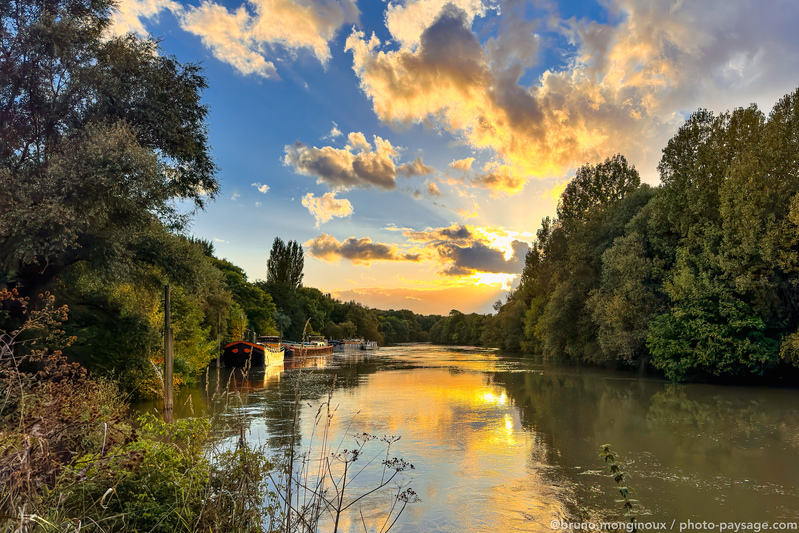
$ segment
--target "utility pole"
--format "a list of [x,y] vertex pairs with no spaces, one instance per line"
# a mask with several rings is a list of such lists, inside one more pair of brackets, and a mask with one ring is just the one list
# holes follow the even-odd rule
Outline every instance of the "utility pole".
[[174,355],[174,343],[173,334],[171,326],[171,308],[170,285],[165,285],[165,316],[164,339],[164,370],[163,374],[164,380],[164,418],[165,422],[172,422],[173,418],[173,377]]

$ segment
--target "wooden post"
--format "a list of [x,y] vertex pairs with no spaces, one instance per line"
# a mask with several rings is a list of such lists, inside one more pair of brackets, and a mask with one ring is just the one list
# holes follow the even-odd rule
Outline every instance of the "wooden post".
[[218,346],[217,352],[216,367],[220,369],[221,363],[221,312],[218,312],[217,335],[217,342]]
[[173,415],[173,377],[174,355],[174,343],[173,334],[171,326],[171,308],[170,286],[166,284],[165,289],[165,316],[164,339],[164,420],[171,423]]

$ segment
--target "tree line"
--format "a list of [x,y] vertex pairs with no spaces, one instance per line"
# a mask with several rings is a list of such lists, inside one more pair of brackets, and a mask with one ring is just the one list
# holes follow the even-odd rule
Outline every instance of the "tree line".
[[799,135],[799,90],[783,97],[767,115],[754,105],[715,115],[703,108],[692,114],[665,147],[658,167],[661,183],[657,187],[641,184],[638,172],[619,154],[598,164],[582,166],[560,197],[555,218],[545,217],[527,256],[519,287],[503,302],[497,302],[495,315],[464,315],[454,310],[429,332],[432,342],[467,343],[542,354],[549,358],[657,369],[673,380],[737,379],[776,374],[799,365]]
[[277,328],[286,339],[300,340],[304,335],[323,335],[329,339],[358,338],[375,341],[381,345],[411,342],[427,341],[430,328],[440,317],[436,315],[431,316],[419,315],[408,310],[381,310],[369,308],[354,301],[343,302],[316,288],[303,286],[304,251],[301,245],[295,241],[285,242],[277,236],[273,243],[267,265],[267,281],[255,281],[255,286],[269,296],[276,307],[273,313],[273,323],[270,328]]
[[[362,337],[384,343],[426,339],[425,319],[406,311],[376,312],[353,302],[340,302],[314,288],[302,286],[303,253],[300,244],[276,239],[266,269],[267,281],[251,281],[240,267],[216,256],[211,243],[187,236],[189,216],[175,209],[176,202],[190,203],[198,210],[215,197],[220,187],[207,132],[208,109],[201,101],[207,83],[198,64],[181,64],[153,39],[134,35],[108,36],[112,0],[69,0],[21,2],[0,2],[0,54],[4,58],[0,68],[0,285],[34,301],[49,292],[70,309],[65,333],[75,339],[63,353],[102,374],[113,374],[123,389],[142,395],[157,394],[160,384],[156,369],[163,354],[163,285],[172,286],[172,326],[174,330],[176,384],[190,380],[218,355],[218,343],[253,334],[280,334],[299,341],[307,322],[307,332]],[[14,331],[24,320],[20,310],[8,300],[0,304],[0,331]]]

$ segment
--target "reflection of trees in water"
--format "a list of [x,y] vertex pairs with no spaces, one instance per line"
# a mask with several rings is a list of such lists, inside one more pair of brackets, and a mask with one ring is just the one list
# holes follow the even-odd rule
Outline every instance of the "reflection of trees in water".
[[[298,418],[309,404],[317,405],[325,398],[334,382],[336,390],[356,387],[371,374],[387,368],[371,358],[352,356],[344,360],[327,356],[286,360],[283,366],[252,369],[247,373],[239,369],[209,369],[195,386],[184,388],[176,402],[176,413],[177,417],[196,416],[206,416],[212,420],[212,430],[217,439],[237,438],[243,428],[247,432],[251,432],[256,424],[263,421],[269,426],[264,436],[269,449],[285,450],[293,443],[297,446],[302,440],[301,423],[294,424],[295,406],[300,409]],[[190,411],[183,404],[193,406]]]
[[755,397],[756,390],[739,390],[740,395],[734,395],[733,390],[710,387],[689,387],[677,385],[667,385],[663,390],[653,395],[647,416],[647,425],[658,430],[668,429],[676,438],[684,438],[695,444],[701,443],[708,448],[725,446],[731,444],[745,448],[758,447],[765,441],[777,441],[786,443],[799,451],[799,408],[794,408],[793,402],[782,402],[780,397],[791,392],[775,390],[771,398],[765,400]]
[[609,435],[608,427],[627,427],[637,424],[642,419],[641,406],[651,393],[633,381],[604,379],[594,374],[562,374],[545,372],[532,372],[494,373],[493,381],[504,386],[509,396],[520,410],[520,415],[525,428],[546,435],[557,456],[561,457],[582,447],[577,444],[590,445],[592,453],[598,442]]
[[492,374],[494,382],[504,386],[509,397],[519,409],[524,426],[534,432],[543,444],[536,450],[548,464],[560,465],[562,471],[575,485],[580,499],[610,509],[613,503],[605,478],[600,476],[596,449],[602,443],[612,443],[629,467],[632,485],[638,490],[642,504],[655,514],[703,513],[718,518],[719,501],[726,502],[726,509],[742,518],[755,519],[754,513],[779,513],[799,503],[794,488],[799,475],[799,407],[795,403],[796,390],[671,384],[645,379],[625,379],[623,373],[545,367],[541,372]]

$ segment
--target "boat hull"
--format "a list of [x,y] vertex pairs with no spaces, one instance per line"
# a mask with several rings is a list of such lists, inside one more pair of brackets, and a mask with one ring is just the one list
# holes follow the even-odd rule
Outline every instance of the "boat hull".
[[223,353],[223,362],[226,367],[262,367],[269,366],[283,362],[284,358],[284,351],[282,346],[278,347],[274,346],[252,343],[244,341],[236,341],[225,346]]
[[333,353],[333,346],[286,346],[286,357],[302,357],[315,356],[328,355]]

